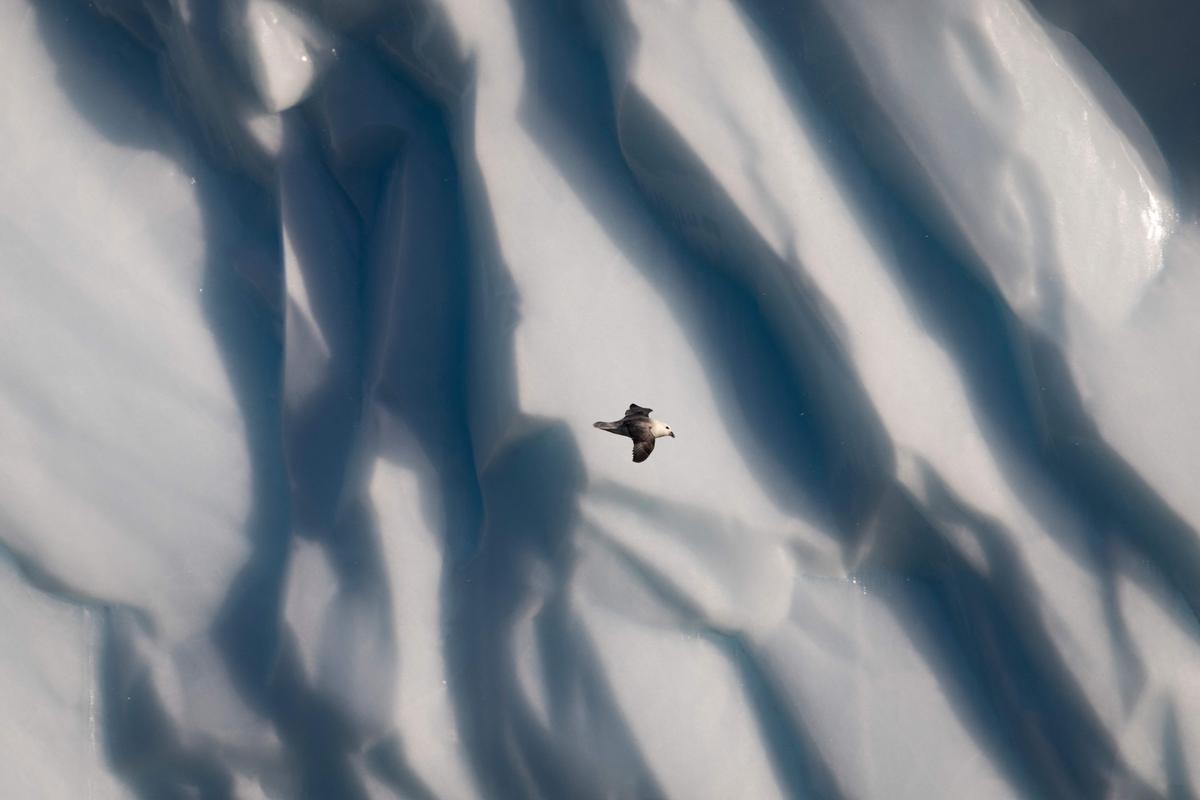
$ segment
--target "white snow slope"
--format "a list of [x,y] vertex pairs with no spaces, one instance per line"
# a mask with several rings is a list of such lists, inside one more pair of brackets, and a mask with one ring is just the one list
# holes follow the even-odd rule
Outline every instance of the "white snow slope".
[[[1182,0],[1158,18],[1075,0],[588,0],[536,3],[519,0],[0,0],[0,623],[1,796],[16,798],[1008,798],[1187,797],[1200,790],[1200,427],[1200,272],[1195,153],[1175,146],[1200,117],[1162,108],[1200,98],[1165,32],[1110,45],[1122,19],[1142,34],[1200,19]],[[623,442],[591,428],[633,403],[648,405],[678,433],[638,465]]]

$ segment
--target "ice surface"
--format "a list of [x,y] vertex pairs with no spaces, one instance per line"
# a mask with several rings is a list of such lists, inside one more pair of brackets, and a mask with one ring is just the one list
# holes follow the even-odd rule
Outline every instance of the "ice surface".
[[[1047,31],[1025,4],[1011,0],[892,3],[883,9],[865,1],[825,3],[884,113],[888,114],[946,211],[1015,311],[1050,329],[1062,325],[1065,306],[1075,306],[1103,325],[1124,321],[1163,266],[1163,244],[1175,221],[1173,203],[1165,191],[1162,159],[1148,130],[1124,131],[1106,108],[1105,97],[1119,93],[1083,52],[1074,59],[1070,39]],[[1084,202],[1101,196],[1108,202]]]
[[[205,314],[205,226],[197,200],[196,182],[207,180],[207,169],[183,156],[185,146],[166,120],[152,116],[113,76],[98,70],[63,76],[29,9],[9,2],[3,9],[6,53],[23,77],[6,85],[6,107],[25,110],[7,115],[0,134],[5,150],[22,156],[5,160],[2,313],[6,386],[0,405],[4,426],[4,543],[71,593],[144,609],[167,637],[194,633],[212,620],[231,574],[246,557],[247,466],[243,424]],[[105,97],[103,107],[78,108],[71,94]],[[96,126],[111,125],[115,142]],[[207,558],[189,558],[198,547]]]
[[321,68],[331,55],[326,36],[319,27],[285,4],[274,0],[249,0],[244,4],[243,19],[232,18],[230,28],[244,38],[245,56],[263,105],[271,112],[280,112],[297,104],[312,88],[319,75]]
[[[1132,72],[1154,37],[1114,47],[1083,3],[662,0],[502,2],[0,0],[4,114],[0,116],[0,439],[0,596],[7,634],[1,666],[9,725],[0,795],[18,797],[464,798],[469,797],[1184,797],[1200,787],[1200,574],[1195,267],[1200,249],[1185,141],[1199,131]],[[591,429],[636,401],[677,431],[634,466],[627,443]]]
[[0,599],[5,616],[4,648],[0,654],[0,671],[5,689],[2,706],[6,721],[1,738],[7,767],[0,779],[0,789],[6,797],[63,797],[118,798],[126,794],[105,763],[97,668],[101,611],[51,598],[25,584],[12,563],[7,560],[0,564]]

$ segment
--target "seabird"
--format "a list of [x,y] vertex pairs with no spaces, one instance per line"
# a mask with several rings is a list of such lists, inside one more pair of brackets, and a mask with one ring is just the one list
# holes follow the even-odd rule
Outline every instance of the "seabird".
[[614,422],[595,422],[593,427],[619,435],[626,436],[633,440],[633,462],[638,463],[645,461],[654,449],[656,439],[665,436],[676,437],[669,426],[658,420],[650,418],[651,409],[631,404],[621,420]]

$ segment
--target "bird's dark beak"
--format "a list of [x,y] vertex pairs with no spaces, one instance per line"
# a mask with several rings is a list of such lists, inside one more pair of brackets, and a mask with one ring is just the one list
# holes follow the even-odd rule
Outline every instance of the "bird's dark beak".
[[676,436],[674,432],[672,432],[669,434],[671,438],[676,438]]

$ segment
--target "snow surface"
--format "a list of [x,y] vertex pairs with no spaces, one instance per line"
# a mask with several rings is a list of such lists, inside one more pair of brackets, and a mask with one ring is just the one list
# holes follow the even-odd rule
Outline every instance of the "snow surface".
[[[5,797],[628,798],[1185,797],[1200,788],[1200,465],[1197,232],[1188,164],[1156,143],[1182,137],[1124,93],[1142,38],[1106,62],[1068,31],[1018,0],[686,0],[580,0],[576,3],[336,0],[0,0],[0,186],[0,553]],[[678,433],[638,466],[623,443],[590,427],[633,402],[648,405]]]

